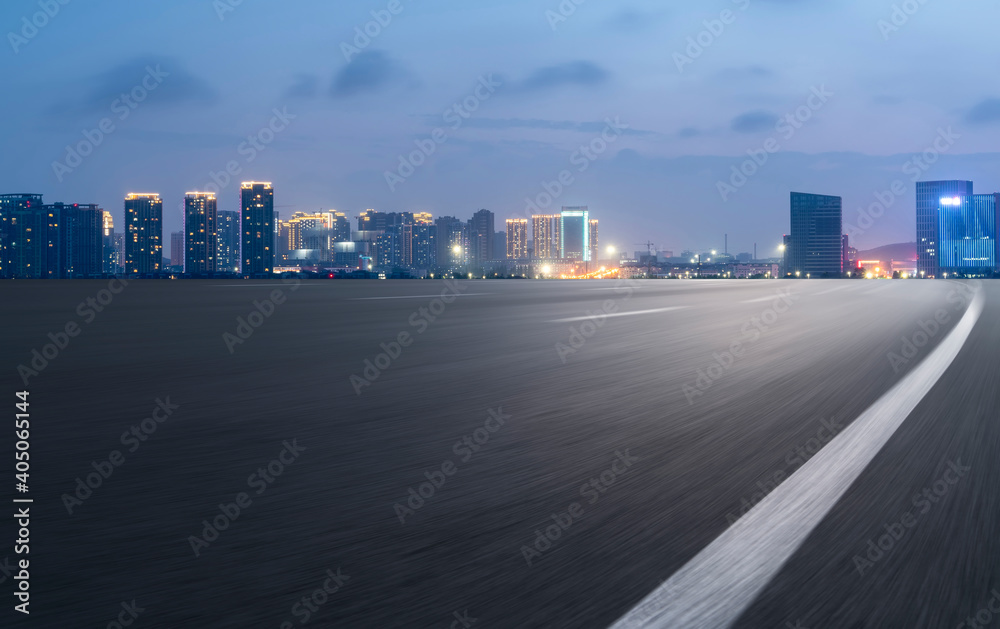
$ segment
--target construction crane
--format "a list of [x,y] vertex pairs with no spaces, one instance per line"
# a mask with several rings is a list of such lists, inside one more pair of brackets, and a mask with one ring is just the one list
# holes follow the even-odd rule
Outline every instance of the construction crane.
[[648,254],[647,261],[647,277],[651,276],[651,272],[654,260],[656,260],[656,245],[650,241],[645,242],[647,243],[635,243],[635,246],[643,246],[647,247]]

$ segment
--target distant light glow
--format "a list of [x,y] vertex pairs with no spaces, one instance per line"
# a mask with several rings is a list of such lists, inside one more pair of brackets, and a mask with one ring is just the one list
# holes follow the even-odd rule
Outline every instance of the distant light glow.
[[960,206],[962,202],[961,197],[952,197],[950,198],[946,197],[940,199],[941,206]]

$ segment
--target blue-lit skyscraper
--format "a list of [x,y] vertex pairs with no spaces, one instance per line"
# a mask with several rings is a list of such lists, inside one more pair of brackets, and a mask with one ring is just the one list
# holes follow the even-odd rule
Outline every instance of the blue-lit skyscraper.
[[973,196],[973,181],[949,180],[945,181],[916,182],[916,211],[917,247],[918,253],[917,272],[932,277],[939,275],[938,247],[939,235],[938,236],[939,224],[938,212],[941,198],[968,197]]
[[990,275],[997,269],[998,263],[996,242],[999,230],[997,207],[999,194],[979,194],[979,195],[940,197],[937,213],[938,222],[937,271],[943,274]]

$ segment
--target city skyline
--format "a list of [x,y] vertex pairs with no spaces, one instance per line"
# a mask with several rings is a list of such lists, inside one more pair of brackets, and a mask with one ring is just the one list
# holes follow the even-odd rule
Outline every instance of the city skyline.
[[[282,9],[245,3],[220,11],[210,3],[182,0],[157,13],[159,33],[129,27],[151,10],[110,15],[68,6],[24,43],[18,27],[37,4],[12,2],[0,9],[0,20],[14,36],[0,62],[12,92],[32,93],[32,99],[10,99],[1,106],[6,118],[23,121],[7,140],[21,149],[4,155],[0,190],[42,190],[51,198],[97,203],[122,220],[116,201],[127,192],[121,182],[164,193],[166,232],[182,229],[183,192],[219,182],[220,210],[238,210],[233,180],[274,179],[284,189],[282,214],[332,208],[352,214],[370,208],[448,215],[466,208],[489,207],[502,219],[515,217],[566,169],[572,178],[554,204],[602,208],[608,241],[637,241],[626,222],[635,217],[653,241],[676,248],[684,242],[717,247],[719,234],[747,234],[745,249],[770,237],[790,187],[843,196],[846,224],[899,180],[907,185],[895,207],[913,205],[912,176],[938,181],[965,177],[1000,190],[993,139],[1000,120],[1000,95],[983,84],[976,68],[960,60],[983,55],[988,20],[1000,10],[991,4],[980,7],[982,20],[961,22],[962,38],[953,39],[947,55],[926,53],[922,42],[959,23],[946,6],[923,5],[901,25],[891,24],[892,9],[855,1],[828,7],[770,0],[732,2],[683,15],[646,1],[610,7],[580,5],[570,17],[526,1],[505,2],[502,18],[493,6],[408,5],[362,47],[355,42],[385,2],[312,7],[309,21]],[[222,47],[235,46],[245,29],[266,23],[272,34],[290,45],[269,54],[250,51],[208,63],[171,34],[182,31]],[[862,248],[915,240],[909,218],[892,208],[854,240]],[[69,63],[53,43],[72,36],[75,28],[86,28],[95,40]],[[777,148],[745,183],[732,171],[769,142]],[[600,139],[609,121],[623,127],[603,152],[580,151]],[[390,190],[385,174],[399,172],[401,157],[415,171]],[[718,36],[707,30],[725,7],[735,16]],[[810,35],[794,26],[804,20],[823,20],[824,32]],[[614,45],[597,56],[589,43],[597,34]],[[890,74],[883,63],[912,59]],[[850,53],[844,53],[840,34],[851,33]],[[506,27],[502,39],[491,30],[499,18]],[[52,81],[41,85],[32,76],[43,71]],[[410,159],[422,143],[431,154]],[[797,50],[794,61],[784,58],[787,45]],[[736,189],[723,196],[719,184]]]

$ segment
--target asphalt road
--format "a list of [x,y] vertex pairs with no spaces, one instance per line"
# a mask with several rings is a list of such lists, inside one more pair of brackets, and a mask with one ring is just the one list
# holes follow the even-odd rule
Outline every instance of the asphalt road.
[[[1000,287],[943,281],[569,282],[187,282],[133,282],[114,295],[106,282],[6,282],[0,288],[3,397],[27,388],[31,405],[31,618],[13,612],[13,577],[0,568],[3,627],[113,627],[122,619],[144,628],[209,627],[535,627],[942,628],[1000,623],[1000,392]],[[0,525],[0,566],[14,565],[15,522]],[[13,435],[7,434],[0,466],[13,498]],[[69,322],[79,326],[77,337],[60,337]]]

